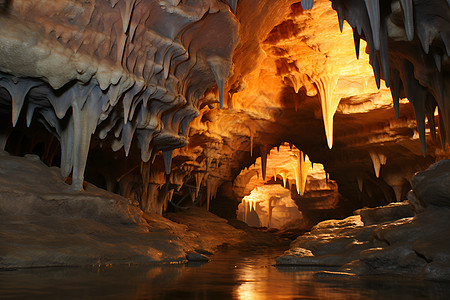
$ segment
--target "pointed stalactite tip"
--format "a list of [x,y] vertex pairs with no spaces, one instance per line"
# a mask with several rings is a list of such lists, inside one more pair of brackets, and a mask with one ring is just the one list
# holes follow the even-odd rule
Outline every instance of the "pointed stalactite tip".
[[170,174],[171,168],[172,156],[173,150],[162,151],[163,155],[165,170],[165,172],[167,175]]
[[304,10],[308,10],[312,9],[314,4],[314,0],[302,0],[301,3],[302,7]]

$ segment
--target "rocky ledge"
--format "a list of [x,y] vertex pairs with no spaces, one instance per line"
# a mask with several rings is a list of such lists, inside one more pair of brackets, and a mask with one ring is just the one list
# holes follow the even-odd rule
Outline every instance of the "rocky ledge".
[[159,215],[143,213],[137,203],[98,188],[91,184],[85,183],[85,190],[80,192],[65,183],[58,168],[49,168],[34,155],[23,157],[14,157],[0,150],[0,269],[61,266],[102,265],[119,264],[184,262],[195,254],[210,254],[223,245],[234,245],[251,239],[245,230],[238,229],[228,224],[226,220],[218,217],[200,208],[194,208],[184,213],[173,213],[169,216],[173,221]]
[[408,201],[400,203],[395,203],[382,207],[362,209],[357,211],[358,215],[352,216],[342,220],[330,220],[319,223],[308,233],[299,237],[291,243],[291,248],[282,256],[277,258],[277,265],[302,265],[339,266],[341,272],[359,275],[382,274],[395,274],[410,275],[433,280],[450,280],[450,242],[448,238],[450,231],[450,208],[448,204],[450,200],[450,160],[442,160],[435,164],[425,171],[416,174],[412,180],[412,190],[408,196]]

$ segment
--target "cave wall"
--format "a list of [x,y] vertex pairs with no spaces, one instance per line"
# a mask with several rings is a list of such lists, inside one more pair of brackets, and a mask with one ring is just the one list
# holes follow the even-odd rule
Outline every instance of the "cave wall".
[[405,197],[412,174],[449,155],[443,147],[450,136],[449,69],[450,10],[448,0],[362,1],[256,1],[252,0],[230,1],[203,0],[189,1],[98,0],[94,1],[13,1],[3,4],[0,19],[0,81],[1,145],[14,155],[37,151],[49,165],[60,163],[62,176],[71,176],[73,189],[82,190],[84,176],[109,190],[138,201],[144,211],[162,213],[173,198],[180,205],[208,205],[222,184],[231,182],[243,168],[252,165],[258,156],[264,162],[269,150],[285,141],[291,142],[308,154],[312,161],[321,162],[332,179],[338,182],[340,193],[348,198],[354,208],[391,202]]

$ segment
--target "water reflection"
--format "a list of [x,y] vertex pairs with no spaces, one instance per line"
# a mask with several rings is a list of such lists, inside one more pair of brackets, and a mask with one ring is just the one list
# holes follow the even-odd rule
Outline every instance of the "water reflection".
[[289,267],[277,268],[273,266],[275,256],[281,253],[276,250],[260,250],[247,252],[231,251],[215,255],[210,263],[200,264],[154,266],[117,266],[97,268],[86,268],[32,269],[0,272],[0,299],[171,299],[344,299],[447,299],[450,294],[450,284],[407,279],[398,277],[350,278],[319,278],[313,277],[318,268],[297,268]]

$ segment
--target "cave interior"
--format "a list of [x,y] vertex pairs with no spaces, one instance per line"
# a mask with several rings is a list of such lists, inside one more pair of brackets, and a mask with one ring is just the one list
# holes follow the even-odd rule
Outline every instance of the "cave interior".
[[[67,265],[67,260],[50,254],[24,259],[17,252],[18,243],[8,226],[20,221],[52,232],[43,219],[55,217],[60,225],[81,219],[108,225],[137,224],[139,228],[123,235],[134,235],[140,247],[150,247],[145,235],[153,226],[183,232],[181,225],[196,217],[215,225],[215,219],[201,215],[197,208],[228,220],[238,220],[267,231],[283,229],[297,236],[309,231],[320,231],[322,222],[331,219],[346,219],[347,223],[334,226],[369,227],[389,221],[406,237],[409,231],[398,224],[401,215],[411,223],[401,225],[423,230],[407,249],[419,254],[408,264],[400,262],[395,272],[410,270],[425,278],[449,279],[450,246],[444,241],[440,251],[432,251],[439,242],[421,248],[418,242],[437,226],[444,232],[449,231],[450,181],[449,150],[450,128],[450,2],[445,0],[160,0],[13,0],[0,2],[0,145],[1,205],[4,244],[0,248],[0,268]],[[335,264],[357,273],[385,269],[373,263],[375,250],[396,244],[381,230],[373,234],[379,243],[361,250],[358,262],[341,253]],[[114,262],[126,252],[132,262],[176,260],[199,245],[212,251],[217,245],[177,237],[183,242],[171,248],[164,247],[144,258],[136,254],[134,258],[126,248],[116,250]],[[311,263],[310,257],[318,256],[318,264],[327,264],[319,258],[324,252],[301,253],[293,250],[306,248],[313,242],[298,238],[280,264],[292,263],[288,258],[297,257],[295,264]],[[70,258],[70,264],[89,264],[97,254],[84,258],[66,245],[73,243],[69,239],[59,246]],[[30,249],[49,242],[31,240],[32,233],[22,227],[24,239],[29,241]],[[365,222],[354,222],[354,214]]]

